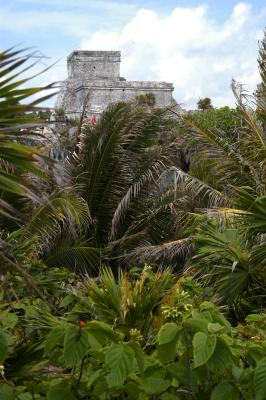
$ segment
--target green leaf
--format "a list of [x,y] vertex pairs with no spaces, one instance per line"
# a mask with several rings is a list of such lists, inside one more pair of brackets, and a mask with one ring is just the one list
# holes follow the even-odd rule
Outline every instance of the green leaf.
[[108,385],[105,379],[104,378],[99,381],[96,381],[96,382],[95,386],[93,390],[93,398],[101,400],[105,400],[106,399],[105,394],[108,393],[108,389],[109,391]]
[[105,355],[103,351],[102,350],[98,350],[90,349],[88,351],[88,355],[89,355],[101,363],[104,363],[105,361]]
[[100,350],[102,347],[101,341],[99,340],[105,340],[103,339],[101,334],[92,334],[91,332],[87,332],[87,335],[89,348],[91,348],[95,350]]
[[44,347],[45,354],[49,354],[56,346],[60,345],[63,347],[64,340],[64,336],[66,331],[66,325],[61,325],[63,326],[58,326],[52,329],[47,336],[45,340]]
[[5,328],[14,328],[16,325],[18,321],[18,317],[17,316],[15,313],[7,312],[9,311],[4,311],[0,316],[2,326]]
[[229,330],[231,329],[231,325],[229,321],[225,318],[223,314],[217,311],[215,311],[213,315],[214,319],[214,321],[220,324]]
[[170,386],[171,382],[168,380],[156,377],[148,377],[141,380],[141,385],[144,390],[147,394],[158,394],[164,391]]
[[0,400],[14,400],[15,398],[15,394],[13,388],[6,384],[1,383],[0,386]]
[[162,326],[158,334],[158,341],[160,345],[162,345],[170,342],[175,339],[177,334],[180,329],[177,325],[177,324],[170,322],[171,323],[167,323]]
[[70,295],[67,295],[60,301],[59,308],[63,308],[68,306],[69,305],[75,300],[75,296],[71,295],[73,294],[68,294]]
[[257,366],[255,370],[254,377],[254,381],[256,400],[265,400],[266,396],[266,357],[262,358],[264,359],[261,359]]
[[194,335],[193,340],[193,346],[194,364],[195,368],[196,368],[205,364],[206,364],[214,352],[216,345],[216,336],[212,335],[207,335],[201,332],[198,332]]
[[116,337],[111,326],[106,323],[99,321],[91,321],[87,323],[87,328],[91,331],[96,333],[98,332],[114,340],[116,339]]
[[129,373],[133,370],[134,364],[134,352],[132,348],[128,345],[122,344],[114,344],[107,350],[106,355],[105,362],[110,369],[110,373],[107,377],[108,386],[110,387],[121,386],[124,382]]
[[47,394],[47,400],[76,400],[76,398],[71,392],[70,388],[64,387],[63,388],[62,384],[55,386],[50,388]]
[[232,355],[229,347],[223,340],[219,339],[218,339],[214,353],[208,361],[208,367],[212,372],[217,373],[217,372],[224,373],[227,367],[231,365],[232,363]]
[[188,379],[187,368],[185,364],[184,359],[182,359],[177,362],[172,363],[167,366],[167,371],[174,379],[180,383],[178,384],[186,384]]
[[216,323],[209,323],[208,325],[208,329],[209,333],[214,333],[214,334],[216,333],[224,330],[224,326],[220,325],[222,324]]
[[265,351],[264,347],[258,344],[254,343],[250,343],[248,347],[248,355],[253,358],[257,365],[259,363],[261,359],[265,356]]
[[265,318],[265,314],[249,314],[245,319],[247,320],[245,321],[252,322],[262,322]]
[[215,387],[211,395],[211,399],[209,400],[238,400],[239,398],[239,392],[237,388],[231,383],[227,381],[223,381],[225,382],[222,382]]
[[196,331],[201,331],[207,334],[208,332],[208,323],[205,319],[195,318],[191,318],[184,321],[184,325],[189,327]]
[[1,328],[0,331],[0,363],[1,365],[4,361],[7,355],[8,350],[8,346],[7,335]]
[[90,375],[88,380],[87,383],[87,388],[90,388],[102,374],[104,372],[100,369],[97,370]]
[[[23,392],[25,393],[22,393],[18,395],[17,394],[16,400],[32,400],[32,393],[28,392]],[[40,400],[40,397],[36,397],[36,400]]]
[[143,374],[144,368],[144,353],[139,343],[135,342],[130,342],[130,346],[131,346],[135,354],[135,355],[139,369],[141,374]]
[[140,390],[139,385],[134,382],[127,382],[125,386],[125,390],[127,394],[129,399],[132,400],[141,400],[140,394]]
[[71,326],[67,328],[66,333],[64,339],[64,358],[65,362],[68,367],[72,367],[78,364],[87,353],[89,341],[87,332],[83,329],[77,328],[75,326]]
[[176,358],[177,352],[177,340],[175,337],[171,342],[164,344],[158,347],[158,357],[161,363],[164,364],[174,360]]

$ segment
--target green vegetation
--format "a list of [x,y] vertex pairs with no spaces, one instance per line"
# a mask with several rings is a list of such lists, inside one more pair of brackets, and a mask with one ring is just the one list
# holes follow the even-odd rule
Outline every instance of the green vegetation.
[[136,96],[136,101],[138,105],[145,106],[145,105],[150,106],[155,106],[156,102],[156,99],[154,93],[150,93],[152,92]]
[[[21,303],[15,299],[1,310],[1,357],[6,362],[2,374],[4,380],[0,387],[0,393],[7,398],[31,398],[30,392],[38,399],[88,399],[122,398],[141,399],[188,399],[192,398],[223,399],[225,394],[233,399],[263,399],[265,395],[265,352],[266,348],[265,325],[265,314],[250,314],[245,323],[234,328],[214,304],[202,299],[203,291],[190,277],[177,280],[170,272],[154,273],[147,265],[140,274],[119,272],[116,280],[110,269],[103,270],[97,283],[92,280],[85,280],[81,286],[61,270],[45,271],[50,293],[54,291],[52,302],[57,311],[51,312],[46,302],[28,296]],[[64,283],[64,289],[58,284],[61,278]]]
[[219,130],[220,135],[226,134],[227,137],[231,138],[236,141],[238,138],[239,128],[241,127],[242,121],[240,113],[235,109],[230,108],[227,106],[219,108],[211,108],[201,111],[193,113],[192,118],[195,125],[199,126],[202,130],[206,131],[211,130]]
[[[235,82],[232,87],[237,101],[237,110],[208,108],[192,115],[183,115],[182,121],[171,118],[170,111],[138,104],[119,103],[111,106],[93,126],[82,120],[78,128],[76,151],[60,166],[64,178],[58,183],[53,172],[57,165],[44,157],[41,151],[19,140],[36,126],[36,101],[27,105],[20,103],[30,95],[43,89],[15,89],[23,83],[16,78],[24,57],[12,50],[0,54],[1,175],[0,304],[0,399],[11,400],[161,399],[166,400],[266,400],[266,316],[265,311],[266,285],[266,203],[265,180],[266,176],[265,93],[265,40],[260,46],[259,63],[262,81],[257,94],[248,101]],[[36,176],[44,178],[35,187],[33,183]]]

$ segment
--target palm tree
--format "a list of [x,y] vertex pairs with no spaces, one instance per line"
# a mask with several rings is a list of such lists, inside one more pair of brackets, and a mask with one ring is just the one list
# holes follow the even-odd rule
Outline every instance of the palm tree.
[[203,111],[204,110],[210,109],[213,108],[211,101],[212,100],[208,97],[203,98],[199,99],[197,103],[198,109]]
[[[169,128],[167,110],[158,109],[146,110],[131,104],[119,103],[111,106],[102,116],[96,125],[83,124],[82,128],[78,153],[74,155],[69,168],[69,179],[68,184],[48,197],[47,204],[35,209],[31,217],[17,234],[24,240],[35,237],[35,256],[41,257],[49,265],[61,265],[88,271],[97,270],[102,263],[108,263],[113,266],[126,265],[134,259],[143,262],[147,248],[161,244],[178,237],[179,218],[174,216],[179,198],[169,186],[166,175],[172,162],[171,157],[172,149],[171,145],[158,146],[158,139],[162,131],[166,133]],[[180,252],[172,252],[171,259],[181,260]],[[68,207],[70,211],[68,218]]]
[[[197,219],[194,227],[198,232],[193,236],[196,248],[196,252],[192,260],[192,269],[205,285],[213,289],[216,297],[222,302],[233,306],[237,312],[244,308],[260,309],[265,301],[265,268],[266,252],[265,239],[266,229],[265,220],[266,198],[265,194],[266,172],[266,145],[265,122],[266,109],[263,88],[265,88],[265,59],[265,39],[260,49],[259,63],[262,79],[261,90],[258,97],[250,96],[243,92],[242,87],[233,82],[232,87],[237,103],[237,108],[242,117],[243,123],[238,129],[238,140],[234,140],[218,129],[203,130],[189,117],[184,117],[184,124],[188,129],[184,139],[190,143],[190,167],[189,172],[186,176],[191,190],[202,197],[197,188],[209,185],[213,192],[212,197],[219,192],[222,202],[214,206],[201,200],[202,207],[198,210],[203,216]],[[183,183],[184,171],[176,170],[177,182]]]

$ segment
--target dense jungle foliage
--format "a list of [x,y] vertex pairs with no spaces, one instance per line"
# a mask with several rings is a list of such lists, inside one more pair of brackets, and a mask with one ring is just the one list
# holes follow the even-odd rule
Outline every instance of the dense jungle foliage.
[[[54,85],[25,89],[32,54],[25,50],[10,49],[0,53],[0,228],[0,400],[156,399],[169,400],[266,400],[266,240],[266,37],[260,44],[258,61],[261,82],[256,93],[249,97],[235,81],[231,85],[236,99],[236,109],[203,107],[194,113],[177,113],[176,108],[158,109],[153,101],[111,104],[95,125],[86,117],[86,103],[80,121],[68,125],[76,130],[76,140],[67,140],[67,128],[59,142],[65,159],[59,162],[49,155],[37,128],[46,125],[47,114],[38,105],[51,95],[47,90],[54,89]],[[44,91],[44,95],[31,101],[28,97]]]

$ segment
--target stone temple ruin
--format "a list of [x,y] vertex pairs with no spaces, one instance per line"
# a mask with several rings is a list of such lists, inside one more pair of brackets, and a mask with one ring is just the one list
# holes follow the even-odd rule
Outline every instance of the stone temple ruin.
[[175,103],[172,96],[174,88],[172,83],[148,81],[126,81],[125,78],[120,77],[120,67],[121,55],[120,51],[73,51],[67,58],[68,77],[59,93],[55,108],[63,109],[68,118],[75,118],[81,115],[83,107],[84,101],[88,95],[87,112],[89,117],[96,117],[104,111],[109,104],[121,101],[134,101],[139,96],[147,95],[152,97],[155,106],[160,107],[169,106]]

